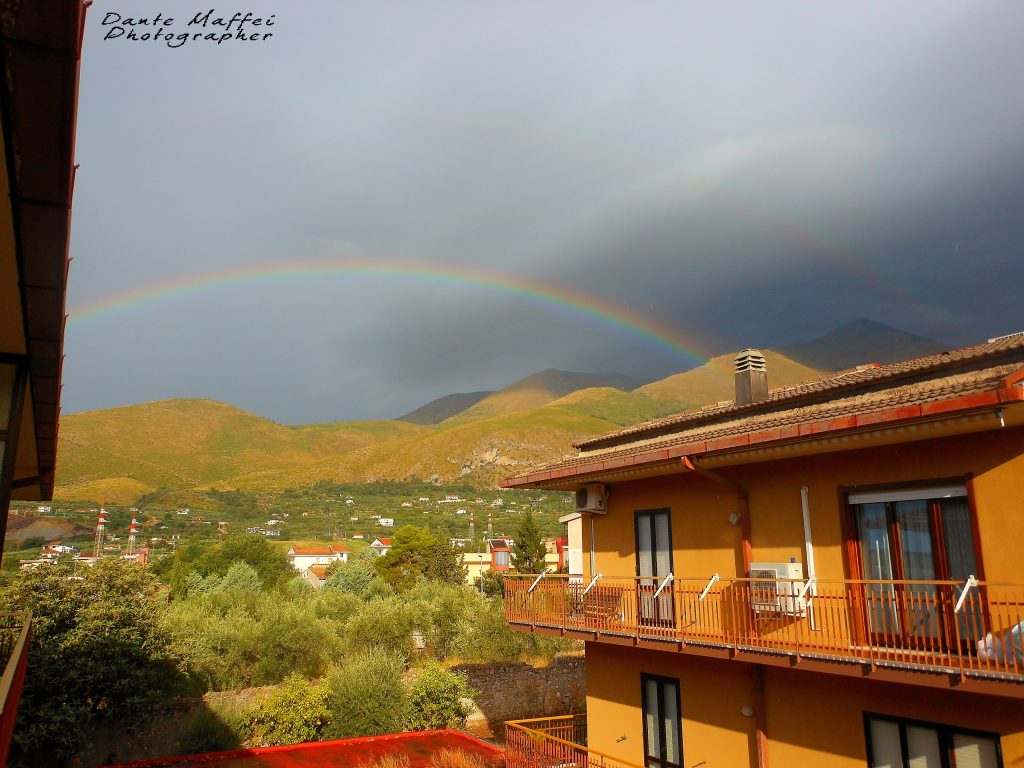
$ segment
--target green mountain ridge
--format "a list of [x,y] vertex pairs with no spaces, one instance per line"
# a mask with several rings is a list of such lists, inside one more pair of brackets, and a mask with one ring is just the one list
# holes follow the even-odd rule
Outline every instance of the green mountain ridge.
[[[691,370],[649,383],[621,374],[591,374],[544,370],[488,395],[437,424],[415,424],[401,419],[286,426],[216,401],[177,399],[71,415],[62,418],[56,498],[129,503],[151,494],[183,498],[207,492],[240,490],[257,493],[274,493],[324,480],[340,483],[390,480],[494,486],[502,479],[571,452],[573,441],[733,397],[733,354],[725,354]],[[837,343],[849,345],[850,352],[833,352],[829,360],[884,358],[897,350],[939,344],[867,321],[859,321],[830,334]],[[770,387],[784,387],[815,379],[831,371],[802,363],[777,350],[766,350]],[[822,359],[813,342],[802,346],[805,355]]]

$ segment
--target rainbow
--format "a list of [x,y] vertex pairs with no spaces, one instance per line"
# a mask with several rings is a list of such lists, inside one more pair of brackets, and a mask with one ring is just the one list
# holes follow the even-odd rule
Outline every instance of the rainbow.
[[241,285],[286,280],[349,276],[426,281],[493,291],[571,312],[617,329],[672,352],[691,363],[702,364],[709,358],[694,341],[636,311],[610,301],[548,282],[460,265],[381,258],[331,258],[265,263],[201,273],[152,283],[106,296],[74,308],[70,313],[69,325],[75,326],[133,308],[159,301]]

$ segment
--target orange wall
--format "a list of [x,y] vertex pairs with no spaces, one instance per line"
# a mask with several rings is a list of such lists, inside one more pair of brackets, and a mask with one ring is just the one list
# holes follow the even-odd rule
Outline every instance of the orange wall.
[[[1004,768],[1024,767],[1024,701],[942,690],[937,690],[770,667],[764,671],[764,700],[769,766],[824,766],[828,768],[864,768],[867,764],[863,717],[865,712],[904,717],[1000,734]],[[754,717],[745,717],[740,710],[746,704],[755,706],[750,664],[697,658],[675,653],[650,651],[590,642],[586,652],[589,747],[638,764],[643,764],[643,744],[640,675],[644,672],[679,678],[685,767],[705,761],[708,768],[756,765],[754,746]]]
[[[816,571],[819,579],[847,579],[843,564],[839,488],[846,486],[938,480],[972,474],[986,580],[1024,583],[1019,565],[1020,517],[1024,510],[1024,428],[1010,429],[798,458],[776,460],[717,469],[719,474],[745,486],[749,494],[753,557],[754,562],[804,561],[800,487],[808,485]],[[595,517],[596,568],[607,577],[631,577],[635,575],[634,510],[667,507],[671,509],[675,575],[705,577],[717,571],[723,578],[741,575],[740,528],[729,523],[728,515],[738,507],[735,495],[728,487],[691,473],[614,484],[609,486],[608,515]],[[584,524],[584,564],[589,575],[590,524]]]
[[680,704],[683,715],[683,765],[690,766],[705,759],[707,766],[745,766],[751,758],[754,721],[740,713],[742,705],[751,701],[749,668],[743,664],[705,664],[702,660],[687,656],[588,642],[586,648],[588,747],[643,766],[643,727],[641,709],[641,672],[680,678]]

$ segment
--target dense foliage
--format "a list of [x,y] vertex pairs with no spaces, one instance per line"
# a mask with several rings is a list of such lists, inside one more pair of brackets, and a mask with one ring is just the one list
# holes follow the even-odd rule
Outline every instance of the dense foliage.
[[395,533],[390,550],[375,563],[376,570],[387,582],[399,590],[407,590],[421,577],[453,584],[464,584],[465,571],[462,565],[461,554],[448,540],[436,536],[425,528],[408,525],[402,527]]
[[31,672],[25,677],[11,757],[14,765],[51,765],[75,754],[88,744],[89,735],[103,720],[142,723],[168,695],[183,686],[182,659],[159,618],[158,583],[144,567],[118,560],[107,560],[77,571],[64,565],[25,571],[2,593],[4,602],[11,610],[32,612],[33,632],[30,650]]
[[[119,560],[104,560],[91,567],[56,566],[18,573],[3,595],[12,610],[33,612],[32,666],[23,695],[13,756],[16,765],[52,765],[81,752],[102,722],[139,725],[174,694],[270,686],[278,687],[254,698],[244,711],[227,713],[198,709],[189,726],[185,743],[196,748],[225,748],[241,744],[274,744],[461,724],[471,692],[464,680],[442,667],[441,662],[481,662],[549,658],[570,644],[563,640],[513,632],[506,626],[501,600],[466,586],[448,558],[451,547],[421,529],[401,530],[395,537],[399,555],[378,558],[369,550],[334,568],[320,591],[282,566],[284,548],[253,537],[230,538],[213,546],[182,551],[151,570]],[[156,579],[158,572],[176,587],[170,591]]]

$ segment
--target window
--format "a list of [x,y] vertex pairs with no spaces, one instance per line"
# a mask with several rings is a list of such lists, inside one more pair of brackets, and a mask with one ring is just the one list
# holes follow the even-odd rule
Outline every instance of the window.
[[950,726],[939,725],[866,714],[865,725],[869,768],[1003,768],[999,740],[997,735],[958,729]]
[[666,509],[638,511],[635,514],[636,557],[636,575],[641,578],[638,584],[638,617],[641,623],[651,626],[670,626],[674,624],[674,603],[670,584],[658,594],[662,581],[673,569],[670,511]]
[[679,692],[679,681],[676,679],[644,674],[641,677],[642,713],[644,724],[644,747],[646,768],[679,768],[682,764],[682,743]]
[[495,567],[509,567],[510,561],[509,552],[504,550],[496,550],[494,553],[494,561]]
[[[950,580],[963,582],[970,575],[980,575],[979,559],[975,550],[971,513],[964,484],[852,493],[848,497],[854,550],[850,557],[854,577],[885,582]],[[951,635],[951,627],[945,626],[937,606],[941,604],[940,587],[934,584],[876,584],[867,584],[868,628],[873,635],[914,637],[920,639],[941,640]],[[979,617],[963,615],[959,621],[977,621]]]

